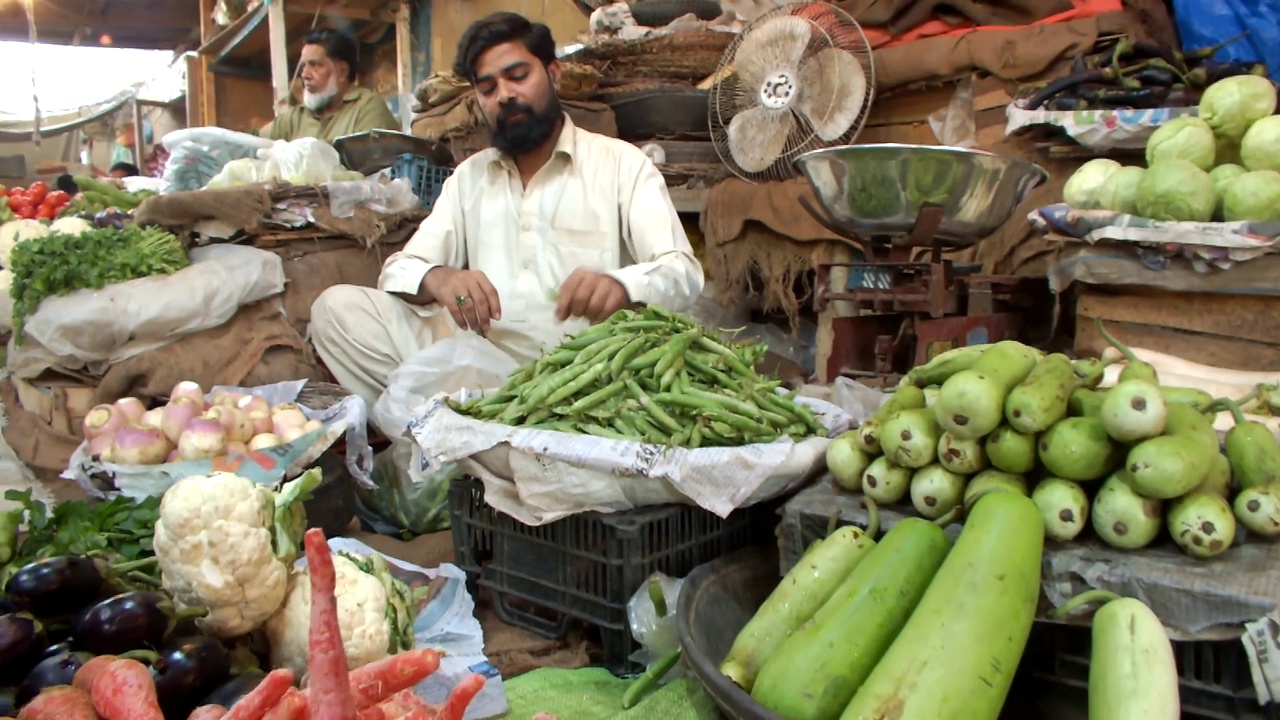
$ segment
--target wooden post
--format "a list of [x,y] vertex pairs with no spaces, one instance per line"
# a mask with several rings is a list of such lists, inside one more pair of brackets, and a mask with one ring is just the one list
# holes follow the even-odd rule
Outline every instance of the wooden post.
[[397,63],[398,93],[402,96],[414,93],[413,80],[412,35],[411,10],[410,3],[406,0],[401,0],[398,5],[395,16]]
[[144,156],[142,150],[144,143],[141,108],[140,103],[136,93],[132,102],[132,109],[134,140],[134,163],[141,172]]
[[291,77],[288,53],[287,34],[284,0],[266,0],[268,7],[268,20],[271,72],[274,102],[274,112],[277,117],[288,105]]

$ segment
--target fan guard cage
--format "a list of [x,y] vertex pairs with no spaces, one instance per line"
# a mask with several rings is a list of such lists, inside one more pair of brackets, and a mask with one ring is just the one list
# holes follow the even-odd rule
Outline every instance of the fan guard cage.
[[[793,163],[795,158],[809,151],[835,146],[852,144],[866,122],[874,95],[874,65],[869,43],[860,26],[845,12],[826,2],[802,2],[773,9],[750,23],[727,48],[713,77],[717,78],[709,96],[708,116],[711,139],[723,163],[739,177],[750,182],[780,181],[800,175]],[[805,87],[797,81],[798,69],[820,52],[829,49],[847,52],[859,66],[864,77],[861,104],[851,125],[837,137],[827,140],[819,136],[813,123],[789,104],[792,95],[805,92]],[[774,74],[767,89],[746,86],[733,68],[735,58],[745,38],[771,21],[788,16],[804,20],[810,29],[809,38],[798,67]],[[759,170],[744,169],[735,159],[730,147],[729,127],[734,117],[743,112],[760,106],[791,115],[792,125],[782,150],[767,168]],[[837,83],[851,78],[837,78]]]

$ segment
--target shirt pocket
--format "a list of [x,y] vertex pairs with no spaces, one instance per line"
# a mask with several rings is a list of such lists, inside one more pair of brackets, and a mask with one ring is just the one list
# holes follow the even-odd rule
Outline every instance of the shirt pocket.
[[571,229],[552,227],[549,232],[547,244],[548,255],[551,261],[551,281],[562,282],[577,268],[586,268],[599,271],[606,271],[616,269],[616,242],[611,233],[604,231]]

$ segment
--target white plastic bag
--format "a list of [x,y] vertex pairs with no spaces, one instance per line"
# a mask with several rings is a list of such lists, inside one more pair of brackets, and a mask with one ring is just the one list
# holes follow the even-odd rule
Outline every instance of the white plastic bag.
[[283,262],[278,254],[239,245],[217,244],[191,250],[191,265],[170,275],[152,276],[106,286],[97,290],[80,290],[64,296],[47,298],[27,320],[23,345],[9,348],[8,368],[20,377],[31,378],[52,367],[101,374],[111,365],[169,343],[180,336],[219,326],[231,319],[240,307],[284,292]]
[[[659,572],[651,576],[633,595],[628,602],[627,609],[629,626],[635,640],[641,647],[630,656],[631,661],[647,666],[680,647],[676,615],[683,579],[673,578]],[[653,601],[649,585],[656,581],[661,590],[666,607],[666,614],[659,616]],[[681,666],[677,665],[660,680],[663,685],[682,676]]]
[[330,145],[314,138],[301,138],[290,142],[276,141],[271,148],[259,151],[259,157],[267,161],[265,176],[271,179],[276,179],[298,186],[320,185],[330,181],[336,173],[344,169],[337,151]]
[[383,182],[377,176],[355,181],[330,182],[326,184],[330,199],[330,209],[335,217],[346,218],[354,215],[356,207],[362,205],[380,214],[397,214],[408,210],[418,205],[418,199],[408,181],[403,178]]
[[489,389],[501,386],[509,375],[518,368],[518,363],[488,340],[473,332],[461,332],[430,345],[404,361],[389,377],[387,389],[374,405],[372,419],[381,432],[390,438],[402,437],[411,422],[424,411],[429,399],[439,393],[452,394],[464,389],[473,390]]

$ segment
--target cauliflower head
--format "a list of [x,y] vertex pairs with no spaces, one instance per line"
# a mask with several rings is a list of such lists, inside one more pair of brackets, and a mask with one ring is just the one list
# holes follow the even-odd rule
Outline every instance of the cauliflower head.
[[[392,630],[387,618],[389,600],[386,588],[380,579],[358,567],[352,560],[341,554],[333,554],[336,577],[336,595],[340,633],[349,669],[354,669],[388,656],[392,640]],[[272,667],[287,668],[300,677],[306,672],[311,611],[311,584],[307,570],[296,570],[290,575],[287,595],[281,608],[266,621],[265,628],[270,648]]]
[[192,476],[175,483],[163,496],[154,533],[154,549],[162,574],[163,586],[179,607],[204,607],[209,614],[200,621],[205,630],[220,637],[235,637],[252,631],[279,609],[285,598],[288,582],[288,566],[278,559],[274,551],[273,523],[276,512],[276,495],[271,490],[232,473],[219,472],[208,476]]

